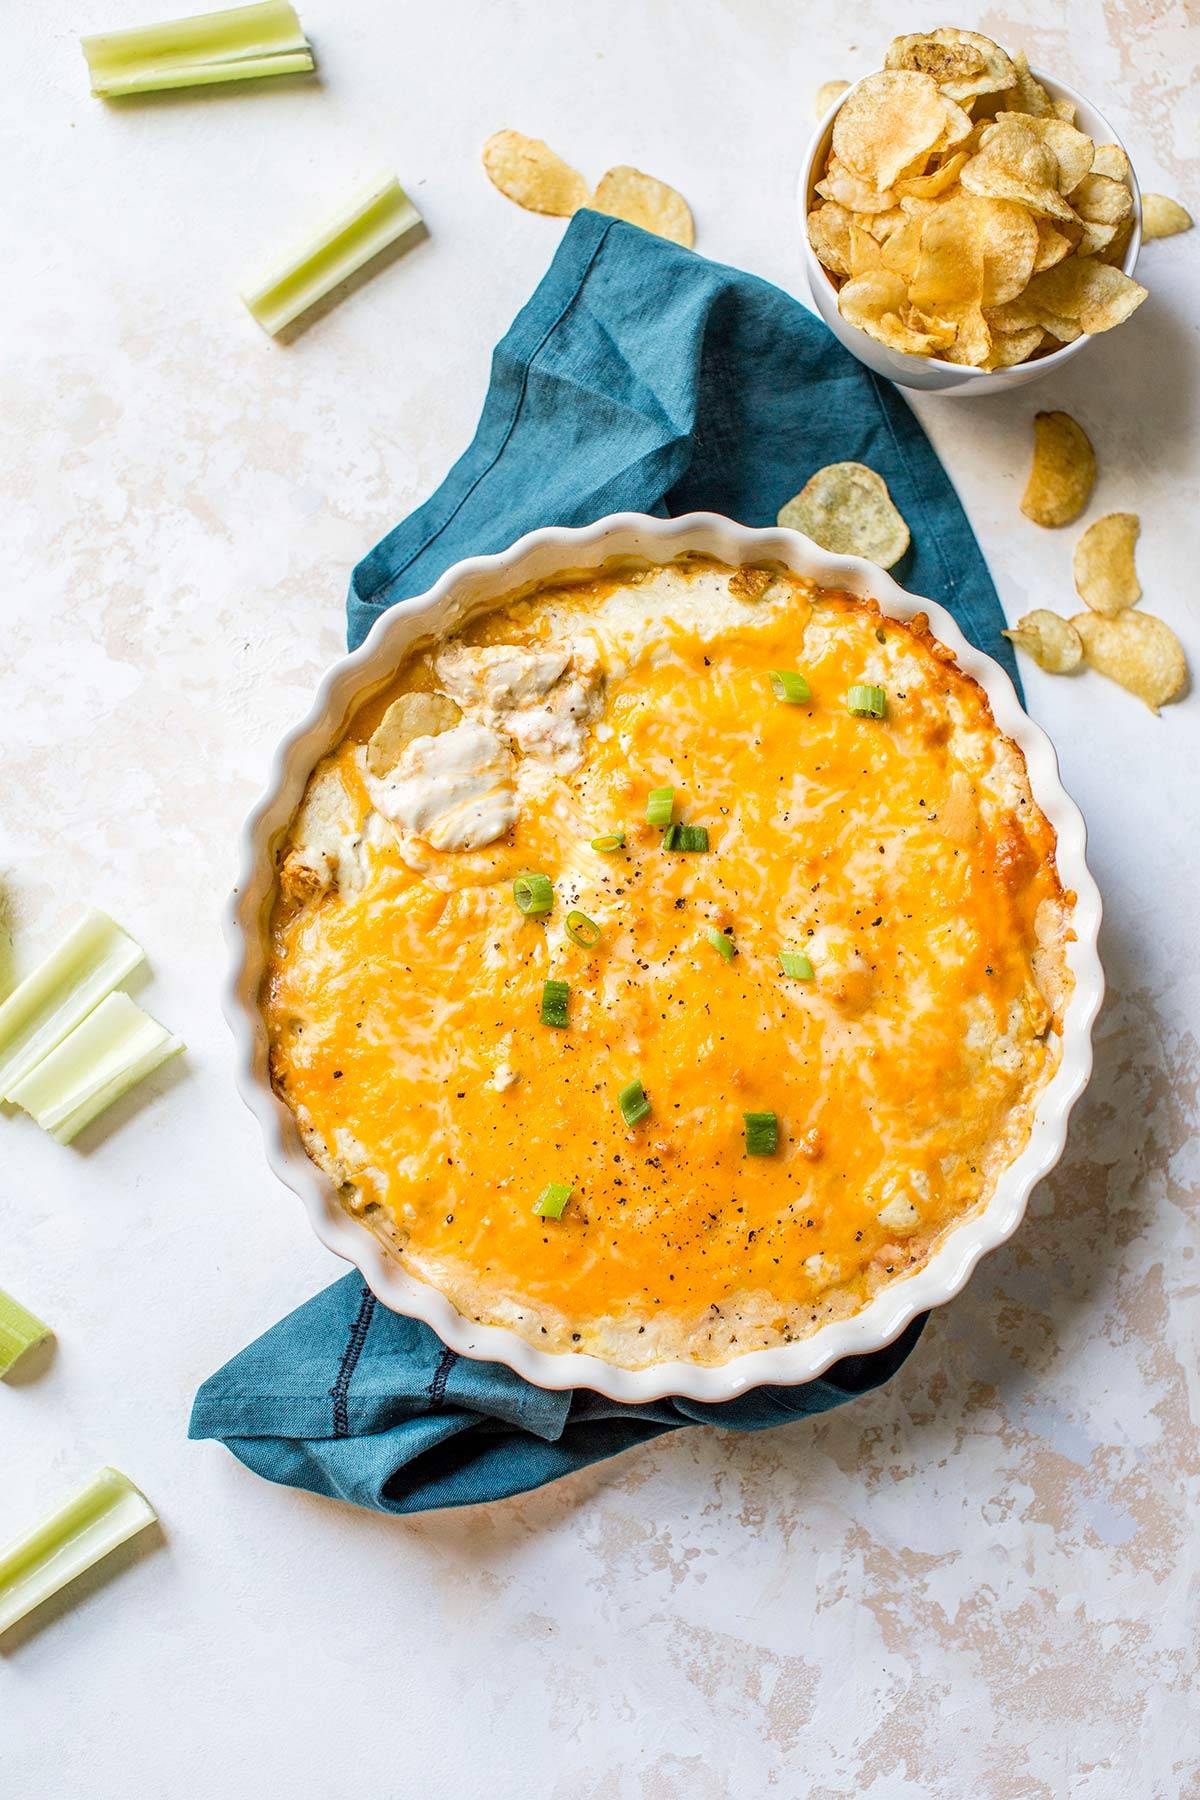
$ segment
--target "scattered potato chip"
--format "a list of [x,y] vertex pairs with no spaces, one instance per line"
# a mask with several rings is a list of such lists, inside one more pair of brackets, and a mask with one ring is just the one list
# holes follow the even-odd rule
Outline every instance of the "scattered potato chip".
[[1112,618],[1091,611],[1077,616],[1071,621],[1082,641],[1087,665],[1126,688],[1157,714],[1160,706],[1180,697],[1188,685],[1188,670],[1184,650],[1174,631],[1162,620],[1140,611],[1126,611]]
[[400,696],[390,704],[367,743],[365,760],[372,775],[383,777],[395,767],[404,749],[417,737],[439,735],[456,724],[462,717],[459,707],[445,695],[411,691]]
[[1056,527],[1072,522],[1084,510],[1095,482],[1096,460],[1094,449],[1082,427],[1067,412],[1037,412],[1034,422],[1034,452],[1031,470],[1019,508],[1027,518],[1044,527]]
[[1076,216],[1057,188],[1059,170],[1056,155],[1032,128],[1036,121],[1017,120],[996,126],[989,130],[979,152],[967,161],[960,178],[964,188],[981,196],[1017,201],[1034,213],[1073,222]]
[[1015,628],[1007,630],[1003,634],[1019,649],[1025,652],[1044,670],[1051,673],[1069,673],[1079,668],[1084,656],[1083,641],[1074,624],[1050,610],[1038,609],[1021,618]]
[[567,164],[542,140],[529,138],[513,130],[501,130],[488,139],[481,154],[488,177],[502,193],[526,209],[545,214],[567,217],[589,203],[590,193],[583,176]]
[[608,170],[598,183],[592,202],[596,210],[617,217],[687,248],[693,247],[695,239],[694,221],[689,207],[681,194],[663,182],[627,165],[618,165]]
[[911,541],[908,528],[892,501],[886,484],[876,472],[858,462],[833,463],[816,472],[797,495],[779,511],[778,524],[801,532],[832,553],[861,556],[886,570],[900,560]]
[[932,77],[914,72],[884,71],[866,77],[852,90],[835,117],[832,137],[834,154],[851,173],[880,190],[890,189],[894,181],[904,174],[920,172],[920,166],[947,131],[950,103],[944,99]]
[[950,28],[942,28],[929,32],[899,37],[893,40],[885,56],[885,68],[929,73],[949,99],[958,103],[1013,86],[1017,78],[1017,71],[1006,53],[990,39],[978,33]]
[[1073,565],[1076,590],[1090,609],[1111,617],[1136,604],[1142,592],[1135,568],[1134,551],[1140,531],[1140,519],[1133,513],[1111,513],[1097,520],[1085,530],[1075,547]]
[[1096,146],[1091,169],[1091,173],[1107,176],[1119,181],[1129,183],[1132,171],[1128,156],[1122,147],[1114,143]]
[[817,90],[814,96],[814,110],[817,120],[823,119],[835,102],[849,89],[850,82],[835,79],[823,83]]
[[1109,329],[1127,319],[1146,297],[1146,290],[1116,267],[1098,263],[1090,258],[1072,257],[1032,278],[1023,297],[1040,312],[1039,321],[1052,331],[1054,327],[1046,321],[1053,315],[1075,322],[1083,332],[1094,333]]
[[1164,195],[1152,192],[1142,192],[1142,236],[1147,241],[1171,236],[1192,229],[1193,220],[1184,207],[1174,200]]

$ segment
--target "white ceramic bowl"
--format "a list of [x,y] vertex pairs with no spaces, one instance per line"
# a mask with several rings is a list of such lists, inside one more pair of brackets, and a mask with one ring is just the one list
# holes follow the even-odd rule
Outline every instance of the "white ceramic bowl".
[[[872,370],[890,380],[913,389],[958,396],[981,396],[1007,391],[1056,372],[1094,341],[1086,334],[1059,350],[1007,369],[988,371],[892,350],[843,318],[838,308],[838,290],[818,260],[808,239],[807,220],[816,184],[822,177],[831,141],[834,120],[852,88],[838,98],[817,127],[807,151],[799,179],[798,200],[805,267],[812,299],[821,317],[845,348]],[[1067,99],[1076,107],[1076,123],[1097,145],[1122,142],[1112,126],[1087,99],[1068,86],[1036,70],[1032,72],[1053,99]],[[1140,249],[1142,230],[1141,194],[1135,173],[1130,175],[1134,207],[1133,228],[1121,267],[1132,277]]]
[[[980,1257],[1009,1237],[1023,1217],[1030,1191],[1061,1157],[1069,1113],[1091,1074],[1091,1030],[1104,990],[1096,943],[1102,905],[1085,860],[1085,828],[1079,812],[1062,788],[1051,742],[1023,711],[1007,674],[966,640],[948,611],[902,591],[890,577],[860,559],[832,555],[789,529],[750,529],[709,513],[664,519],[622,513],[581,529],[554,528],[532,532],[503,554],[467,560],[449,570],[431,591],[384,612],[359,650],[336,663],[320,685],[312,709],[277,750],[266,791],[243,830],[240,876],[225,919],[232,964],[223,1006],[236,1041],[238,1090],[260,1123],[271,1168],[303,1201],[320,1241],[355,1265],[384,1305],[429,1324],[449,1347],[468,1357],[499,1362],[545,1388],[587,1387],[621,1401],[644,1402],[670,1393],[718,1403],[759,1385],[805,1383],[845,1356],[867,1353],[889,1344],[920,1313],[957,1295]],[[266,1029],[257,1001],[268,957],[267,921],[275,882],[274,852],[318,759],[338,742],[350,713],[363,695],[386,681],[413,644],[451,630],[518,587],[570,570],[592,569],[617,556],[662,563],[691,550],[732,563],[773,561],[797,573],[878,601],[885,612],[903,620],[925,611],[936,635],[956,653],[961,667],[985,688],[999,726],[1024,750],[1033,795],[1057,832],[1061,881],[1078,895],[1068,959],[1076,984],[1065,1016],[1061,1064],[1039,1099],[1028,1144],[1001,1176],[987,1207],[954,1228],[925,1267],[893,1283],[853,1318],[828,1322],[805,1340],[740,1356],[717,1367],[676,1361],[633,1372],[581,1353],[553,1354],[537,1349],[506,1328],[478,1325],[459,1314],[441,1292],[409,1275],[371,1232],[341,1209],[331,1183],[304,1152],[292,1114],[270,1088]]]

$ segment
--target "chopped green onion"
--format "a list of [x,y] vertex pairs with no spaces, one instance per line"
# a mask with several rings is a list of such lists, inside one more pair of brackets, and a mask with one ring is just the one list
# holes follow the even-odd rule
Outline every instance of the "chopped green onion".
[[533,1208],[534,1214],[547,1219],[560,1220],[572,1192],[572,1186],[557,1182],[551,1182],[546,1185]]
[[612,854],[624,848],[626,841],[625,833],[622,829],[599,836],[591,840],[591,849],[603,854]]
[[670,825],[674,801],[674,787],[663,787],[651,791],[647,799],[646,820],[651,826],[664,827]]
[[0,1290],[0,1377],[6,1375],[26,1352],[50,1336],[50,1328],[2,1290]]
[[798,673],[790,671],[770,671],[769,678],[774,694],[780,700],[790,704],[802,704],[811,700],[811,691],[808,681]]
[[746,1155],[769,1155],[775,1153],[778,1145],[778,1126],[777,1115],[773,1112],[743,1112]]
[[79,1494],[44,1521],[0,1551],[0,1634],[146,1527],[156,1523],[157,1514],[142,1493],[117,1470],[105,1467]]
[[705,936],[708,942],[719,952],[726,962],[732,962],[737,952],[731,937],[712,926],[707,926],[705,930]]
[[808,956],[802,953],[783,951],[779,953],[779,960],[785,975],[802,980],[811,980],[814,976],[813,966]]
[[602,928],[581,911],[573,910],[568,912],[565,923],[566,933],[576,944],[585,949],[592,949],[600,942]]
[[552,910],[554,891],[550,879],[543,874],[529,872],[518,876],[513,885],[513,895],[517,906],[523,915],[533,917],[546,915]]
[[619,1093],[618,1102],[626,1125],[632,1127],[649,1114],[651,1109],[640,1078],[635,1078]]
[[270,334],[275,334],[420,223],[422,219],[393,174],[382,174],[316,227],[308,240],[283,258],[259,280],[242,291],[241,298],[257,322]]
[[104,913],[91,908],[55,949],[0,1005],[0,1096],[11,1101],[14,1087],[90,1013],[142,960],[143,950]]
[[33,1116],[38,1125],[65,1144],[110,1104],[168,1059],[184,1049],[184,1043],[144,1012],[123,991],[109,994],[93,1012],[11,1089],[11,1099]]
[[541,1022],[545,1025],[557,1028],[566,1028],[568,1024],[568,1007],[569,985],[565,980],[545,980],[543,985],[541,1005]]
[[847,694],[846,701],[849,712],[853,715],[881,719],[886,715],[886,698],[885,691],[881,686],[856,684],[851,686]]
[[705,852],[710,848],[707,827],[682,824],[670,824],[664,834],[663,845],[666,850],[685,852]]
[[94,95],[107,98],[163,89],[236,81],[314,69],[312,51],[293,7],[284,0],[265,0],[261,3],[146,26],[86,36],[81,41]]

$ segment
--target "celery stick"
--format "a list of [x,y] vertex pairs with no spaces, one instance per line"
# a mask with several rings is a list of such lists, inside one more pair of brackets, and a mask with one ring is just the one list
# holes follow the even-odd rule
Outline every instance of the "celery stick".
[[50,1328],[4,1291],[0,1289],[0,1378],[6,1375],[27,1351],[50,1336]]
[[89,910],[47,959],[20,984],[0,1007],[0,1097],[11,1101],[15,1086],[142,961],[143,950],[102,911]]
[[143,1494],[120,1472],[107,1466],[73,1499],[0,1553],[0,1634],[144,1528],[156,1522],[157,1515]]
[[173,1036],[122,992],[110,993],[81,1024],[14,1087],[11,1098],[33,1116],[38,1125],[65,1144],[122,1094],[184,1047],[182,1040]]
[[286,0],[265,0],[257,4],[142,27],[85,37],[80,42],[90,70],[92,94],[107,98],[169,88],[258,78],[276,74],[311,70],[315,62],[293,6]]
[[421,222],[419,214],[393,175],[383,174],[314,230],[312,236],[241,293],[242,300],[263,329],[274,335],[335,287]]

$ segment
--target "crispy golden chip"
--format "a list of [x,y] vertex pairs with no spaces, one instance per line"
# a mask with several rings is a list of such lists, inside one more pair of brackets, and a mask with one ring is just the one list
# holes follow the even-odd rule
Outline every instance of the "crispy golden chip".
[[967,152],[959,150],[950,155],[939,167],[924,175],[905,178],[895,182],[895,192],[899,197],[934,198],[945,192],[953,186],[967,160]]
[[896,37],[885,55],[885,68],[917,71],[929,74],[951,101],[960,102],[1010,87],[1017,81],[1017,70],[1005,52],[990,39],[978,33],[950,28],[941,28],[929,32]]
[[853,279],[842,287],[838,295],[839,310],[849,323],[861,329],[890,348],[914,355],[930,355],[935,347],[931,338],[906,324],[902,311],[908,299],[904,277],[881,268]]
[[1077,248],[1077,255],[1083,257],[1096,256],[1108,251],[1116,237],[1118,227],[1108,224],[1087,222],[1083,226]]
[[1088,502],[1096,477],[1096,456],[1089,438],[1077,421],[1064,411],[1037,412],[1034,422],[1034,450],[1031,470],[1020,505],[1021,512],[1033,522],[1048,528],[1067,524],[1079,516]]
[[816,472],[797,495],[779,511],[777,524],[803,533],[832,553],[860,556],[886,570],[900,560],[911,541],[908,528],[892,501],[886,484],[876,472],[861,463],[845,462],[829,465]]
[[992,355],[992,338],[978,300],[947,309],[955,325],[955,339],[941,354],[949,362],[976,367],[984,367]]
[[462,717],[459,707],[445,695],[413,692],[400,695],[387,709],[366,745],[366,763],[371,773],[378,777],[386,776],[396,765],[404,749],[416,738],[439,735],[454,726]]
[[822,120],[835,102],[849,89],[850,83],[844,80],[833,79],[823,83],[816,91],[813,102],[815,115],[818,120]]
[[1124,225],[1117,228],[1115,235],[1106,247],[1095,253],[1100,261],[1118,266],[1122,265],[1132,235],[1133,221],[1132,216]]
[[1016,79],[1013,85],[1003,94],[1003,103],[1008,110],[1036,117],[1055,116],[1055,106],[1046,90],[1031,74],[1026,53],[1022,50],[1014,53],[1011,59]]
[[842,206],[830,201],[824,201],[809,213],[807,222],[810,243],[821,265],[833,274],[850,275],[850,226],[854,216]]
[[883,245],[856,219],[852,218],[849,230],[849,246],[850,276],[855,277],[866,274],[883,266]]
[[932,77],[914,72],[885,70],[867,77],[855,86],[837,113],[833,128],[833,149],[838,160],[863,181],[884,192],[902,175],[919,172],[928,156],[947,130],[948,106]]
[[1083,642],[1078,631],[1070,621],[1047,609],[1038,609],[1020,618],[1015,628],[1007,630],[1003,634],[1018,648],[1030,656],[1040,668],[1051,673],[1069,673],[1079,668],[1084,658]]
[[1082,641],[1087,665],[1126,688],[1157,714],[1159,707],[1183,695],[1189,682],[1185,651],[1172,628],[1156,617],[1139,611],[1108,617],[1089,611],[1071,620]]
[[1005,111],[997,114],[995,123],[985,128],[981,136],[981,143],[986,145],[994,135],[1015,124],[1025,131],[1034,133],[1055,155],[1059,172],[1055,185],[1062,196],[1071,195],[1074,206],[1073,191],[1092,169],[1095,150],[1093,140],[1070,124],[1054,116],[1035,118],[1015,112]]
[[1016,201],[1035,213],[1072,222],[1077,216],[1058,190],[1059,165],[1056,156],[1032,128],[1035,122],[1010,118],[1008,123],[990,128],[979,152],[968,160],[959,177],[964,189],[986,197]]
[[1045,337],[1043,329],[1039,327],[1031,327],[1021,331],[1004,334],[993,333],[991,353],[980,366],[988,370],[1007,368],[1027,361],[1043,344]]
[[877,189],[870,183],[859,178],[835,157],[831,157],[822,181],[816,184],[817,193],[852,212],[861,213],[882,213],[895,208],[897,199],[890,191]]
[[1071,257],[1032,279],[1022,298],[1038,311],[1039,316],[1031,321],[1044,323],[1047,329],[1055,330],[1048,320],[1051,316],[1076,323],[1084,333],[1094,333],[1109,329],[1127,319],[1146,297],[1146,290],[1116,267],[1099,263],[1091,258]]
[[1145,240],[1164,238],[1192,229],[1193,220],[1183,206],[1167,196],[1152,192],[1142,192],[1142,235]]
[[954,318],[925,312],[909,304],[904,317],[907,324],[912,330],[927,337],[935,351],[944,350],[953,344],[957,335],[957,324]]
[[1140,519],[1133,513],[1111,513],[1097,520],[1087,528],[1076,544],[1073,557],[1075,588],[1090,609],[1107,616],[1113,616],[1136,604],[1142,592],[1136,572],[1134,553],[1140,530]]
[[890,237],[909,223],[910,214],[902,204],[882,212],[860,216],[860,223],[882,243],[886,243]]
[[681,194],[667,184],[628,165],[617,165],[607,171],[598,184],[591,203],[597,211],[626,221],[687,248],[693,247],[695,239],[694,221],[689,207]]
[[484,145],[482,159],[490,180],[506,196],[528,210],[556,216],[569,216],[590,202],[590,192],[583,176],[563,161],[544,141],[528,137],[511,130],[502,130],[490,137]]
[[1038,246],[1033,269],[1035,274],[1065,259],[1075,247],[1070,237],[1043,217],[1036,220],[1038,235]]
[[1070,195],[1071,205],[1085,223],[1104,224],[1114,227],[1120,226],[1131,217],[1133,210],[1132,194],[1124,182],[1104,175],[1087,174]]
[[981,301],[984,290],[984,250],[971,196],[959,194],[942,199],[924,222],[921,231],[919,258],[909,288],[909,298],[916,307],[941,309],[946,306]]
[[1107,176],[1128,184],[1132,175],[1132,171],[1128,156],[1122,147],[1114,143],[1096,146],[1092,166],[1092,173]]
[[921,222],[906,217],[902,225],[888,234],[881,247],[880,266],[903,276],[906,280],[910,280],[917,266],[920,248],[922,228]]

